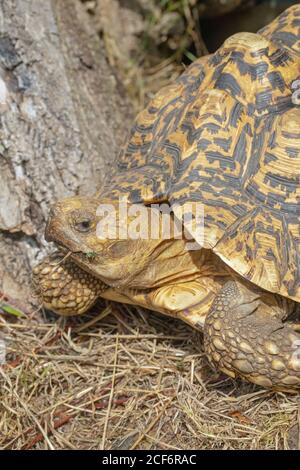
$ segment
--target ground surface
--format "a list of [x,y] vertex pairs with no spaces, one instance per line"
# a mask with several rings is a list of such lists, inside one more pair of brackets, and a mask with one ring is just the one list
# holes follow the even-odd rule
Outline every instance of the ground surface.
[[7,449],[176,449],[299,449],[300,400],[298,396],[270,393],[253,386],[221,376],[210,368],[203,353],[201,335],[180,322],[138,309],[129,309],[115,304],[107,306],[99,306],[88,315],[68,320],[47,315],[42,322],[39,314],[25,316],[16,320],[12,315],[4,316],[8,363],[0,369],[2,375],[0,397],[1,408],[0,425],[0,449]]

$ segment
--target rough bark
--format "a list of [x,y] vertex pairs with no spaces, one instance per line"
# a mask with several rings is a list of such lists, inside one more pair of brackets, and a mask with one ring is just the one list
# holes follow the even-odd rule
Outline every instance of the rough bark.
[[104,48],[91,26],[78,0],[0,0],[0,291],[17,298],[27,295],[31,268],[47,250],[43,237],[44,226],[50,205],[53,201],[68,195],[94,192],[103,180],[104,173],[114,160],[129,124],[129,108],[118,80],[106,61]]

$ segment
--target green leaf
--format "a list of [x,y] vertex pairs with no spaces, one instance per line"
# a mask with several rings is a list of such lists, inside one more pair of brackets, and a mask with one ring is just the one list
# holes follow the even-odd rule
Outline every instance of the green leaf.
[[97,254],[95,251],[89,251],[91,252],[86,252],[85,255],[87,258],[92,260],[96,258]]
[[2,310],[6,313],[13,315],[17,317],[23,317],[25,316],[24,313],[8,304],[2,304],[1,306],[0,304],[0,309]]
[[189,51],[185,51],[184,54],[191,62],[195,62],[193,61],[197,60],[197,57]]

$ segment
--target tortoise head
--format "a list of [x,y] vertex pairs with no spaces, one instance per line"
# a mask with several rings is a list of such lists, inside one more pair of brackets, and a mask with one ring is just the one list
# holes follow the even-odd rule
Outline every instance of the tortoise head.
[[[147,236],[143,237],[128,236],[124,231],[126,222],[134,222],[133,217],[124,220],[124,214],[121,214],[119,202],[102,201],[101,205],[97,199],[89,197],[71,197],[58,202],[51,209],[45,233],[46,240],[55,242],[61,250],[70,252],[71,259],[86,271],[94,275],[108,285],[114,287],[120,287],[134,284],[129,284],[151,261],[158,257],[168,242],[160,236],[150,240]],[[138,219],[139,233],[143,233],[147,230],[150,214],[150,208],[140,206],[143,210],[143,216]]]

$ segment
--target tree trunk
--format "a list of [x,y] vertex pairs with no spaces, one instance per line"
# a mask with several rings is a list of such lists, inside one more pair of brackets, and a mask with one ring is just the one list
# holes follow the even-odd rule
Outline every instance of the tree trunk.
[[23,298],[29,293],[31,268],[48,250],[43,239],[43,231],[49,208],[52,202],[65,196],[81,193],[93,193],[103,180],[104,174],[112,163],[128,128],[130,114],[123,90],[106,60],[104,49],[78,0],[0,0],[0,264],[0,291],[15,298]]

